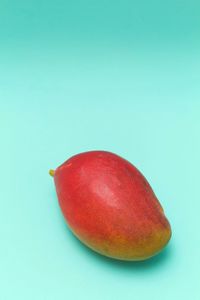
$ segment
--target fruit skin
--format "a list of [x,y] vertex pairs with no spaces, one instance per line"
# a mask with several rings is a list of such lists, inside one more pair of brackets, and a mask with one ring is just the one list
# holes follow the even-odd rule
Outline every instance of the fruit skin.
[[164,214],[163,210],[152,189],[143,175],[128,161],[113,153],[105,151],[90,151],[75,155],[69,159],[55,170],[50,171],[55,181],[56,190],[62,212],[68,224],[72,231],[82,242],[95,251],[103,255],[117,259],[134,261],[147,259],[156,254],[167,244],[171,236],[171,228],[169,223]]

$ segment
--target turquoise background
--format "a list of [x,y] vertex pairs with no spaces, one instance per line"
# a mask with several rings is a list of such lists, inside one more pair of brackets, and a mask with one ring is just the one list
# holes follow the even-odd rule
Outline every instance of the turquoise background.
[[[200,300],[200,234],[200,198],[199,187],[200,151],[200,1],[146,1],[105,1],[27,0],[12,1],[0,0],[0,124],[1,150],[0,228],[1,243],[0,250],[0,299],[5,300],[58,300],[66,299],[73,300],[120,300],[145,299],[164,300],[187,299]],[[173,236],[169,245],[160,255],[146,262],[130,263],[120,262],[101,257],[88,249],[75,239],[66,226],[59,208],[52,179],[48,174],[49,168],[55,168],[72,155],[91,149],[102,149],[115,152],[129,160],[142,171],[151,184],[163,206],[172,226]]]

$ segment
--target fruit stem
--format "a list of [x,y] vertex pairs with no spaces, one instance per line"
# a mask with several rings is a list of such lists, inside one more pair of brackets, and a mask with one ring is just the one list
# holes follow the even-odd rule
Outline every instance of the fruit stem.
[[51,169],[49,170],[49,174],[53,177],[55,173],[55,171]]

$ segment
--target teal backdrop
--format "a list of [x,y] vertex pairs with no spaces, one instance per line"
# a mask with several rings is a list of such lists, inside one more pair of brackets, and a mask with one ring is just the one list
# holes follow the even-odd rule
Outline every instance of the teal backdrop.
[[[0,300],[112,300],[151,299],[155,300],[200,299],[200,213],[199,172],[200,166],[200,3],[196,0],[187,1],[129,0],[108,1],[86,0],[17,0],[1,0],[0,5],[0,135],[1,139],[0,156],[1,171],[0,206]],[[68,230],[58,206],[53,180],[48,174],[49,168],[55,168],[75,153],[99,149],[112,151],[128,159],[143,172],[160,200],[171,223],[173,234],[170,244],[160,255],[146,262],[126,263],[105,258],[84,247]]]

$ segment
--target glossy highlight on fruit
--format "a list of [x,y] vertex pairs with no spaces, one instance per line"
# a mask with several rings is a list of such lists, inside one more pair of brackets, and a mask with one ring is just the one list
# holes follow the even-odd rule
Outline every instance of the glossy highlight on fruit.
[[66,161],[54,171],[50,170],[49,174],[54,177],[55,185],[60,207],[68,225],[74,234],[86,245],[95,251],[103,255],[117,259],[135,261],[148,259],[161,251],[171,238],[171,227],[158,200],[148,182],[138,169],[129,162],[121,157],[113,153],[105,151],[90,151],[75,155]]

